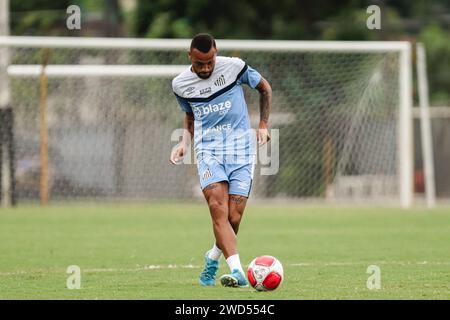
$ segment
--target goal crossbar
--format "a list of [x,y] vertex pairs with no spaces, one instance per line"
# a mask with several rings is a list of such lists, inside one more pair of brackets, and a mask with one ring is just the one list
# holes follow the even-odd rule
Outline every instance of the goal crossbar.
[[[125,77],[173,77],[185,70],[189,65],[49,65],[45,67],[45,74],[49,77]],[[8,75],[14,77],[39,77],[42,72],[43,67],[40,65],[10,65],[8,68]]]
[[[0,36],[0,46],[21,47],[73,48],[116,49],[168,50],[187,50],[190,43],[190,39],[151,39],[129,38],[109,38],[101,37],[97,38],[91,37],[82,38],[68,37],[39,37],[17,36]],[[355,52],[387,52],[408,50],[409,46],[409,42],[403,41],[306,41],[284,40],[239,40],[217,39],[217,42],[220,49],[229,50],[247,50],[270,51],[332,51]]]

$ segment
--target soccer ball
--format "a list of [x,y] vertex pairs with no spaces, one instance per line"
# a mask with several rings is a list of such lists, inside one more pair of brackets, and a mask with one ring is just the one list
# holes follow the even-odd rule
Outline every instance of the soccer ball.
[[260,256],[256,258],[252,261],[248,267],[247,272],[247,276],[250,283],[257,291],[270,291],[274,290],[279,287],[283,280],[283,269],[282,265],[279,260],[272,256],[264,255],[266,256]]

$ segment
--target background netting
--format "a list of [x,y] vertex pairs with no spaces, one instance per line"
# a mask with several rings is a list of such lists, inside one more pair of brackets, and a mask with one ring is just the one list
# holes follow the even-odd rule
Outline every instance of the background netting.
[[[317,52],[299,52],[220,50],[219,55],[240,57],[257,70],[271,83],[273,90],[273,108],[269,127],[279,130],[279,169],[276,175],[261,175],[261,164],[256,166],[252,198],[291,198],[354,201],[384,201],[398,198],[398,122],[399,100],[399,54],[394,52],[362,53],[325,51]],[[177,104],[171,89],[173,75],[157,76],[69,76],[49,77],[47,113],[49,136],[50,182],[50,199],[67,200],[85,199],[100,200],[143,200],[157,198],[190,198],[201,196],[195,164],[174,166],[169,163],[169,154],[175,143],[171,139],[172,131],[182,127],[183,114]],[[17,199],[39,199],[39,76],[11,76],[11,95],[15,116],[16,174]],[[64,49],[52,48],[49,65],[104,65],[189,65],[186,50],[86,49]],[[33,65],[42,63],[42,48],[19,48],[10,48],[11,65]],[[246,86],[245,92],[253,127],[256,128],[259,118],[259,94]]]

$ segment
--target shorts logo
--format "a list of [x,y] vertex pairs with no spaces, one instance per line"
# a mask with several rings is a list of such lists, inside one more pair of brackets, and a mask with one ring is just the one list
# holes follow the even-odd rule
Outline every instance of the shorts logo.
[[214,81],[214,85],[217,86],[222,86],[226,83],[224,75],[220,75],[220,77]]
[[202,175],[204,181],[205,180],[206,180],[210,178],[211,176],[212,178],[212,174],[210,170],[209,169],[209,168],[205,170]]
[[200,90],[200,95],[203,95],[211,92],[211,87],[208,87]]

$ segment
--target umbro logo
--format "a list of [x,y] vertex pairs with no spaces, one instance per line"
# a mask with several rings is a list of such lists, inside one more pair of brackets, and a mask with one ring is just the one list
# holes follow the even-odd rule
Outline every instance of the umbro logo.
[[195,88],[196,87],[192,86],[188,88],[182,93],[185,94],[183,93],[188,93],[192,92]]
[[224,75],[221,75],[219,78],[214,81],[214,85],[217,86],[223,86],[226,82]]

